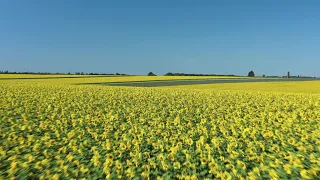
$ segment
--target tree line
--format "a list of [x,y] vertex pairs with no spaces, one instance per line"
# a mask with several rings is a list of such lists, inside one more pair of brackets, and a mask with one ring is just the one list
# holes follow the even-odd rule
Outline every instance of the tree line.
[[[90,73],[80,72],[70,73],[72,72],[66,73],[62,73],[58,72],[54,73],[46,72],[32,72],[28,71],[22,72],[13,72],[9,71],[5,70],[7,71],[0,71],[0,74],[25,74],[44,75],[106,75],[113,76],[111,75],[124,76],[130,76],[129,74],[119,73]],[[191,73],[193,74],[185,73],[175,73],[169,72],[164,75],[165,76],[235,76],[237,75],[229,74],[197,74]],[[291,74],[290,78],[313,78],[309,76],[292,76]],[[254,71],[250,71],[248,74],[248,77],[255,77],[255,75]],[[278,78],[283,76],[270,76],[262,75],[262,77],[271,78]],[[146,75],[151,76],[157,76],[155,73],[151,72],[150,72]],[[288,76],[284,76],[282,77],[286,77]]]
[[[165,76],[224,76],[228,77],[232,76],[233,77],[237,75],[229,74],[202,74],[186,73],[175,73],[169,72],[164,75]],[[255,76],[253,71],[250,71],[248,75],[249,77],[253,77]],[[149,71],[148,76],[158,76],[155,73],[151,72],[150,73]]]
[[124,76],[129,74],[117,73],[88,73],[80,72],[70,73],[72,72],[65,73],[55,72],[57,73],[43,72],[31,72],[27,71],[23,72],[16,72],[4,71],[0,71],[0,74],[26,74],[43,75],[120,75]]
[[168,72],[170,73],[166,73],[165,76],[236,76],[232,74],[223,74],[225,75],[217,74],[195,74],[191,73],[193,74],[185,73],[174,73]]

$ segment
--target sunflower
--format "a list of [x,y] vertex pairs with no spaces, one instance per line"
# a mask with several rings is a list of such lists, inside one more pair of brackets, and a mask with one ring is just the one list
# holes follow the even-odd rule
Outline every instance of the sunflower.
[[232,180],[232,178],[231,174],[225,171],[225,172],[218,174],[219,177],[221,177],[221,179],[228,180]]
[[145,171],[141,173],[141,176],[144,178],[142,179],[149,180],[150,178],[150,173],[149,172],[145,172]]
[[73,162],[71,161],[75,158],[74,157],[71,152],[66,156],[66,158],[69,162]]
[[162,160],[161,165],[162,169],[166,171],[168,170],[169,166],[163,161]]
[[204,157],[202,157],[200,161],[201,161],[201,165],[206,165],[207,163],[207,159]]
[[135,177],[135,173],[133,169],[134,168],[130,168],[126,170],[126,175],[131,179]]
[[237,165],[240,167],[244,170],[246,170],[246,168],[247,168],[245,163],[239,160],[237,160]]
[[14,161],[15,162],[11,162],[10,167],[10,169],[8,171],[9,176],[13,176],[17,170],[18,164],[18,163]]
[[165,156],[161,153],[157,155],[157,159],[160,161],[164,161],[165,160]]
[[87,168],[82,164],[80,168],[80,172],[84,174],[88,172],[90,170]]
[[116,160],[115,164],[116,164],[115,168],[116,166],[116,169],[121,170],[122,169],[122,165],[120,161],[118,160]]
[[273,145],[271,148],[272,151],[276,153],[277,153],[281,150],[280,149],[279,145]]
[[300,171],[300,176],[304,179],[313,179],[309,174],[307,170],[304,169]]
[[127,147],[124,143],[120,143],[120,147],[119,145],[120,149],[120,150],[124,151],[128,148]]
[[143,171],[150,172],[150,166],[146,164],[141,167],[145,170]]
[[175,157],[174,154],[170,153],[168,156],[168,159],[172,160],[170,161],[175,161]]
[[179,162],[174,162],[173,166],[175,170],[176,169],[180,169],[181,166]]
[[295,145],[296,141],[294,138],[290,138],[288,141],[289,144],[294,145]]
[[269,177],[270,176],[272,180],[278,180],[279,178],[278,174],[277,173],[274,169],[272,169],[267,173],[269,173]]

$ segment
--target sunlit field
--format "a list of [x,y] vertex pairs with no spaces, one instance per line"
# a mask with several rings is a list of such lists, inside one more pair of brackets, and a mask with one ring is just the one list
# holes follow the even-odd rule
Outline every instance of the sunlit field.
[[86,75],[58,75],[60,74],[56,75],[51,75],[53,74],[48,75],[44,75],[30,74],[0,74],[0,79],[5,78],[12,79],[19,78],[23,79],[34,78],[40,78],[38,79],[45,78],[52,78],[69,77],[79,77],[88,76]]
[[92,83],[115,82],[123,82],[138,81],[161,80],[177,80],[200,79],[227,79],[248,78],[246,77],[224,76],[106,76],[96,75],[98,76],[90,75],[21,75],[17,74],[12,75],[0,74],[0,83],[6,83],[10,82],[19,83],[38,83],[51,84],[49,83],[58,84],[78,84]]
[[211,84],[193,85],[175,86],[170,88],[191,89],[214,90],[223,90],[244,91],[254,91],[269,92],[298,93],[309,94],[320,93],[320,81],[304,81],[300,82],[264,82],[242,83],[235,83],[215,84]]
[[98,85],[75,85],[83,83],[106,82],[118,82],[183,78],[188,79],[205,77],[112,77],[15,80],[0,80],[0,179],[105,179],[277,179],[317,179],[320,175],[320,81],[306,82],[248,83],[182,86],[151,88],[100,86]]

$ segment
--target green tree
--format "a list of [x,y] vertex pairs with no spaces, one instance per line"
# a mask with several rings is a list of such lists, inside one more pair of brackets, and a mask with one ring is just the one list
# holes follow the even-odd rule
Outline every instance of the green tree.
[[251,70],[248,74],[249,77],[254,77],[255,75],[256,74],[252,71]]
[[174,73],[168,72],[170,73],[166,73],[165,76],[174,76]]
[[152,72],[150,72],[149,71],[148,76],[158,76]]

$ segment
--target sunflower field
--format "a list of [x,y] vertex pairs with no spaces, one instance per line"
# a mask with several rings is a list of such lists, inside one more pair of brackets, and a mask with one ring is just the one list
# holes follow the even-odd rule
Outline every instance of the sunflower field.
[[180,88],[150,88],[94,86],[41,83],[21,83],[14,81],[0,84],[0,179],[230,179],[320,179],[320,93],[308,94],[300,93],[244,91]]

